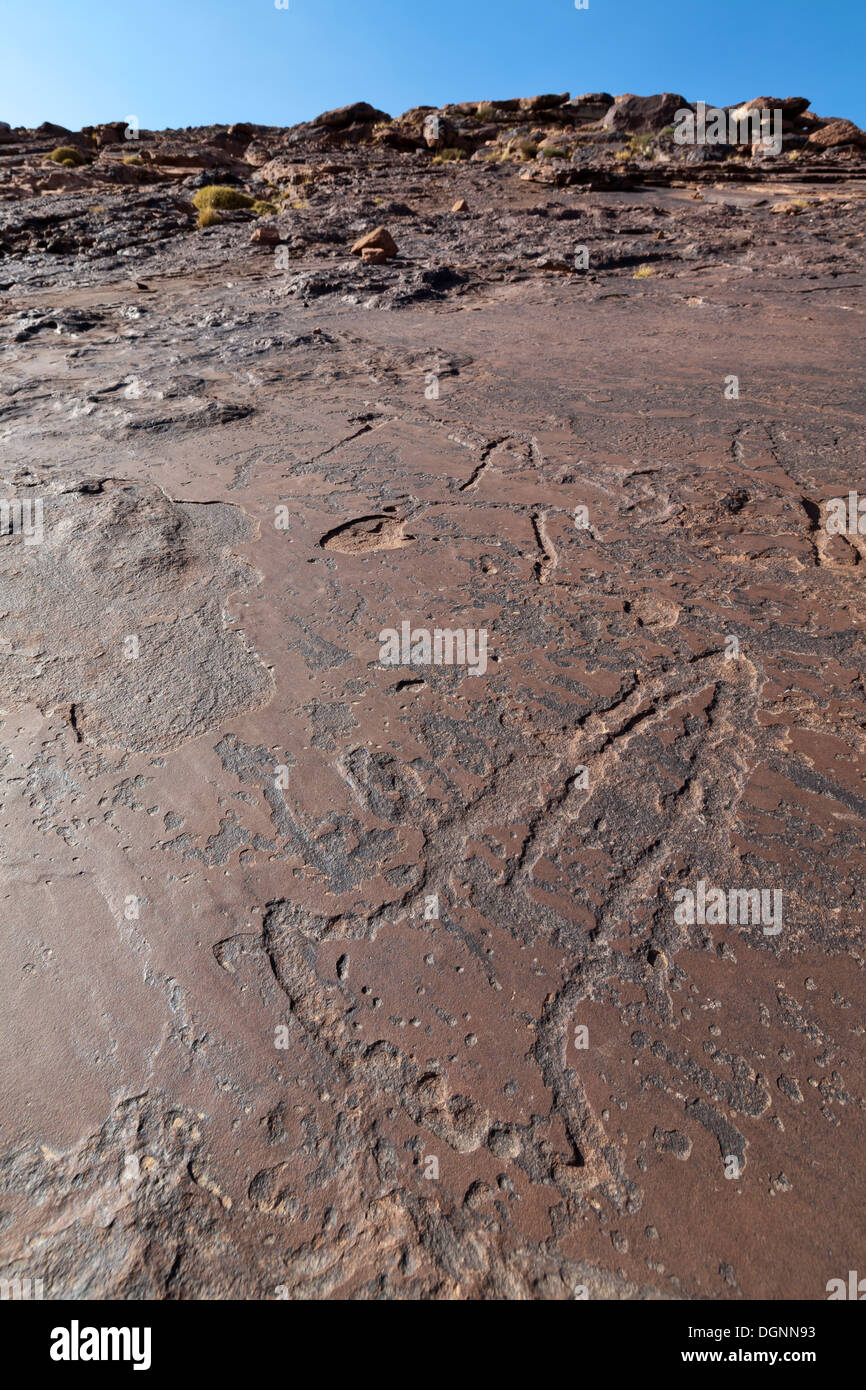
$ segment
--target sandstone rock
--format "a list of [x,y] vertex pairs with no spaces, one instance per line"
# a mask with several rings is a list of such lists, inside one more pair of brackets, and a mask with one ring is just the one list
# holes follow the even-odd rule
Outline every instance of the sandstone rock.
[[562,106],[569,101],[570,94],[566,92],[558,95],[546,94],[520,99],[519,109],[529,112],[534,112],[556,108]]
[[280,242],[281,238],[279,230],[274,226],[270,224],[257,226],[251,234],[250,241],[253,244],[258,244],[270,247],[276,246]]
[[385,227],[379,226],[358,239],[351,248],[351,255],[362,255],[365,249],[373,249],[382,250],[388,259],[398,255],[398,247]]
[[631,94],[616,96],[614,104],[605,115],[603,123],[605,129],[638,133],[656,132],[673,123],[677,111],[688,108],[690,104],[680,94],[664,93],[644,97]]
[[244,157],[245,161],[252,166],[257,168],[262,167],[270,161],[272,157],[271,151],[264,146],[253,141],[246,149]]
[[806,111],[810,104],[810,100],[802,97],[789,97],[783,98],[768,96],[761,96],[740,104],[734,108],[728,108],[731,114],[740,113],[744,114],[755,109],[782,110],[783,117],[792,118],[800,116]]
[[115,121],[92,127],[84,127],[80,134],[91,136],[100,147],[125,143],[125,132],[127,128],[127,121]]
[[572,115],[579,119],[592,120],[599,120],[603,118],[614,103],[614,98],[611,94],[603,93],[589,93],[573,98],[566,104],[563,113]]
[[468,211],[468,204],[465,198],[458,198],[453,205],[451,209],[452,213],[458,213]]
[[73,132],[65,127],[46,121],[35,129],[36,135],[41,135],[55,137],[69,137],[73,136]]
[[866,132],[847,119],[832,119],[826,125],[810,133],[807,140],[808,145],[822,149],[836,148],[848,145],[866,148]]
[[373,264],[383,264],[387,262],[389,258],[387,253],[383,248],[379,247],[367,246],[362,249],[361,254],[363,262]]
[[313,120],[313,126],[326,128],[332,130],[342,130],[352,125],[372,123],[383,121],[390,121],[391,117],[388,113],[375,108],[365,102],[357,102],[349,105],[322,113]]

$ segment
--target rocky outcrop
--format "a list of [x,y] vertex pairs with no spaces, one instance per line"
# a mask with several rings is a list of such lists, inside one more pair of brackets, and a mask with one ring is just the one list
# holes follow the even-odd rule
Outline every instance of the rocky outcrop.
[[670,93],[644,97],[627,94],[616,97],[613,105],[604,116],[603,125],[605,129],[619,132],[636,133],[658,132],[673,123],[677,112],[690,106],[684,97]]

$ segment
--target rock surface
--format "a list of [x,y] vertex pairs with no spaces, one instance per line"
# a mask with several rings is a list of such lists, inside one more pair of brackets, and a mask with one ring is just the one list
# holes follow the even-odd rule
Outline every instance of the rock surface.
[[[619,98],[608,130],[603,93],[413,109],[393,121],[361,103],[287,131],[242,124],[97,141],[52,127],[0,132],[1,442],[0,476],[0,823],[4,1083],[0,1097],[0,1274],[44,1279],[46,1297],[146,1299],[826,1299],[826,1281],[859,1267],[864,1127],[864,533],[829,529],[834,500],[864,487],[862,385],[864,151],[817,118],[776,160],[676,146],[664,132],[668,98]],[[677,905],[700,885],[782,893],[781,931],[752,919],[684,921]],[[274,211],[241,206],[199,232],[192,197],[210,183],[229,184]],[[384,227],[401,254],[378,265],[351,251]],[[88,153],[77,170],[45,161],[62,138]],[[434,631],[448,631],[451,661],[430,659]]]

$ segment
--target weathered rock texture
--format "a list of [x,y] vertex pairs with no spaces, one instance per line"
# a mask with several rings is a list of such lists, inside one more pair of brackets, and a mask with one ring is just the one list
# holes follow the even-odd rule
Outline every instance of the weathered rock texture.
[[[864,1077],[863,896],[864,783],[863,534],[828,532],[832,498],[865,491],[861,386],[863,150],[832,122],[795,136],[779,160],[674,148],[656,127],[662,98],[619,131],[632,102],[600,94],[417,109],[394,122],[361,103],[287,132],[250,126],[181,132],[4,132],[0,164],[2,501],[42,504],[43,537],[32,541],[11,518],[0,534],[0,824],[4,1082],[0,1096],[0,1263],[4,1277],[41,1278],[53,1298],[824,1298],[827,1281],[862,1266]],[[677,922],[677,892],[698,884],[782,892],[783,926]],[[384,663],[382,633],[402,627],[486,632],[485,666]],[[198,231],[192,193],[218,181],[278,207],[260,214],[281,239],[249,243],[257,212],[241,208]],[[350,249],[381,226],[398,254],[376,265]],[[49,166],[42,156],[61,141],[87,149],[82,167]]]

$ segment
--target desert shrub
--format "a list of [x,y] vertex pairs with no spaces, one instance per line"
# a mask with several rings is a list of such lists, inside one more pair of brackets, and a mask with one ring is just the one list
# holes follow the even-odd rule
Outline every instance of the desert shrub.
[[543,146],[539,151],[539,157],[543,158],[552,159],[556,158],[561,159],[568,159],[568,153],[564,148],[557,146]]
[[274,203],[266,200],[255,200],[252,205],[252,210],[260,216],[271,216],[277,214],[279,210],[278,206]]
[[199,228],[203,228],[220,223],[222,220],[218,212],[213,208],[204,208],[199,213],[197,222]]
[[480,103],[477,108],[474,117],[479,123],[486,123],[495,118],[496,113],[496,109],[491,103]]
[[538,145],[532,141],[525,140],[518,142],[517,150],[523,160],[530,160],[535,158],[538,152]]
[[633,278],[645,278],[653,275],[653,269],[650,265],[642,264],[634,272]]
[[59,164],[79,166],[87,162],[85,156],[78,150],[72,147],[58,147],[48,154],[47,158]]
[[192,200],[195,207],[200,211],[216,209],[232,210],[236,209],[251,208],[255,200],[249,195],[229,186],[209,185],[199,189]]
[[434,155],[434,163],[445,163],[465,160],[467,157],[466,151],[453,147],[446,147]]
[[651,147],[654,137],[652,133],[630,135],[626,147],[614,157],[621,162],[634,158],[652,155]]
[[126,165],[141,165],[143,162],[141,155],[136,154],[136,155],[127,156],[123,157],[122,162]]

